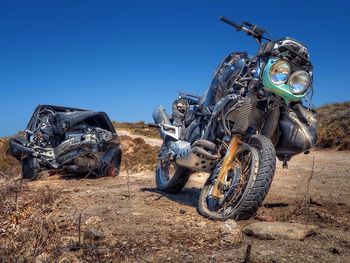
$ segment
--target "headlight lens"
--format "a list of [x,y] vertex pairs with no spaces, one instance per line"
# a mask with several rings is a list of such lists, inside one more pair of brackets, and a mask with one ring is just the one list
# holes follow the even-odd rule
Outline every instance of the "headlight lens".
[[290,64],[287,61],[283,60],[279,60],[272,66],[269,73],[270,79],[273,84],[278,85],[282,84],[286,82],[290,74],[291,70]]
[[295,72],[289,77],[288,84],[292,93],[295,94],[303,94],[308,88],[310,84],[310,76],[306,71],[300,70]]

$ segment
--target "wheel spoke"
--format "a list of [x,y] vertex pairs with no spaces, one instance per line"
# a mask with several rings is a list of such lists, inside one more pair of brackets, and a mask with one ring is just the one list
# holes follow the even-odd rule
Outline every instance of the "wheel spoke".
[[[224,189],[223,190],[223,198],[220,200],[216,200],[216,205],[213,205],[213,201],[208,199],[208,206],[213,212],[223,215],[230,214],[230,207],[234,205],[239,201],[243,194],[248,183],[251,172],[252,153],[249,146],[249,148],[240,153],[236,157],[235,162],[237,162],[236,168],[234,170],[230,170],[230,174],[227,175],[227,182],[230,186]],[[217,167],[216,172],[217,174],[221,167]],[[210,201],[210,207],[209,205]]]

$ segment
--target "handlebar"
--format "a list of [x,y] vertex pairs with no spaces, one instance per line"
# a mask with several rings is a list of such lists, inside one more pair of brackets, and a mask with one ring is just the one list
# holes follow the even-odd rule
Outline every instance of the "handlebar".
[[242,31],[246,33],[247,35],[252,36],[260,45],[262,41],[262,39],[268,40],[266,41],[270,41],[272,40],[263,36],[266,31],[264,28],[254,25],[246,21],[244,21],[241,25],[234,22],[227,18],[223,16],[220,16],[220,20],[230,25],[236,29],[238,31]]
[[220,16],[220,20],[236,28],[237,31],[242,30],[242,26],[237,24],[229,19],[223,16]]

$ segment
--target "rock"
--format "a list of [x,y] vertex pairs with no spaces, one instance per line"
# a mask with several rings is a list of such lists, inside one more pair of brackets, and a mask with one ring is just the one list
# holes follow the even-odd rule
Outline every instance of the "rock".
[[169,241],[163,238],[158,241],[163,245],[167,246],[171,243]]
[[204,227],[206,224],[206,222],[202,221],[200,222],[199,222],[195,225],[198,227]]
[[144,213],[137,212],[133,212],[132,215],[135,216],[142,216],[143,214]]
[[48,179],[49,175],[50,177],[50,172],[46,171],[43,171],[39,173],[39,177],[41,180],[45,180]]
[[316,227],[311,225],[305,225],[297,223],[277,222],[257,222],[249,225],[244,228],[243,231],[246,235],[253,236],[262,239],[271,239],[269,240],[281,238],[283,239],[302,240],[306,237],[310,235],[315,234]]
[[64,255],[60,257],[57,262],[60,263],[79,263],[80,261],[79,259],[74,256],[70,255]]
[[180,209],[179,213],[180,211],[180,214],[184,214],[188,212],[184,209]]
[[341,253],[339,249],[334,247],[334,248],[331,249],[331,252],[334,254],[340,255]]
[[257,215],[255,218],[255,220],[269,222],[274,222],[276,221],[272,216],[268,215]]
[[188,248],[190,252],[195,252],[193,251],[197,250],[197,247],[195,246],[191,246]]
[[323,202],[319,199],[314,198],[310,197],[309,202],[310,204],[322,207],[323,206],[324,206]]
[[35,262],[36,263],[47,263],[51,262],[50,259],[50,255],[44,252],[45,253],[42,253],[36,257]]
[[69,247],[75,245],[77,243],[74,237],[68,236],[63,236],[65,237],[61,237],[61,245],[65,247]]
[[236,244],[240,243],[243,239],[243,235],[241,229],[237,228],[228,233],[222,233],[221,240],[221,244],[224,245],[229,245]]
[[230,220],[226,220],[224,223],[224,227],[223,225],[224,228],[232,230],[235,229],[239,228],[239,227],[236,221],[232,219],[228,219]]
[[90,217],[86,220],[84,224],[90,226],[95,226],[99,224],[101,221],[102,223],[102,219],[98,216],[93,216],[91,217]]
[[103,232],[94,228],[88,228],[88,229],[84,231],[84,235],[83,236],[84,240],[99,240],[104,238],[105,236]]
[[235,220],[230,219],[224,222],[220,229],[221,233],[221,242],[223,245],[226,244],[236,244],[242,241],[243,239],[242,231],[241,230],[239,226],[236,222]]

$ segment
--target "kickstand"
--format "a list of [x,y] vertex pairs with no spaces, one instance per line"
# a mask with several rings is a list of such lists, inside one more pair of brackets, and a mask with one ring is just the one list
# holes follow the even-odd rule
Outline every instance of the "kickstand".
[[288,165],[287,160],[283,160],[282,168],[284,169],[288,169]]

